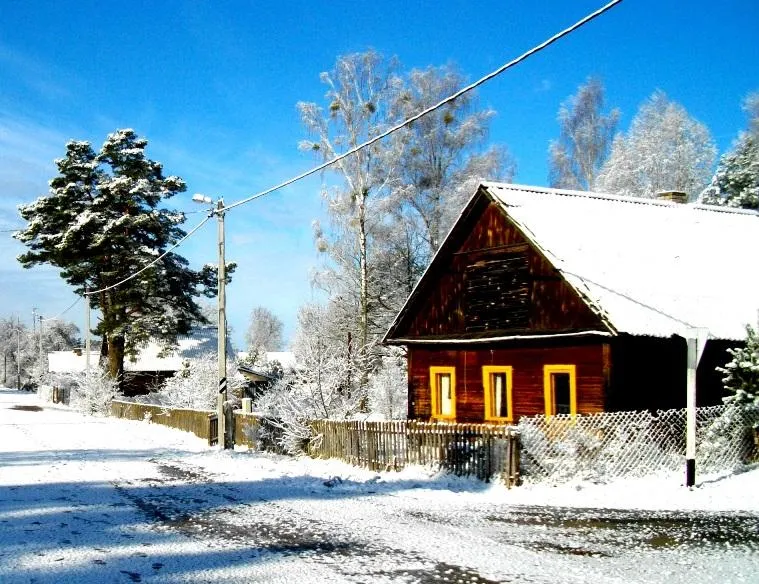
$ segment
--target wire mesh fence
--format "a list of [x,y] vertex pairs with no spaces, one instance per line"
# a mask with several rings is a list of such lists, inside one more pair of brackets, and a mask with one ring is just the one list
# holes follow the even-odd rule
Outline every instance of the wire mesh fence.
[[[524,479],[531,482],[560,483],[575,479],[605,481],[617,478],[646,476],[683,472],[685,461],[686,410],[662,410],[655,412],[614,412],[573,416],[568,415],[523,417],[518,424],[521,446],[521,471]],[[696,461],[698,472],[705,473],[727,470],[757,458],[754,427],[759,424],[759,410],[747,410],[731,405],[698,408],[696,428]]]

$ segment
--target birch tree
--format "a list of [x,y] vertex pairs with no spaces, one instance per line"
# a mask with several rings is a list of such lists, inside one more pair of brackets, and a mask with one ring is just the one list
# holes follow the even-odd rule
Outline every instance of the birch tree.
[[261,357],[268,351],[281,351],[283,344],[283,322],[273,313],[264,307],[258,306],[251,311],[249,325],[246,336],[248,359],[252,364],[256,364]]
[[603,83],[597,78],[589,78],[586,83],[580,86],[577,93],[561,104],[558,115],[560,130],[559,138],[551,143],[549,149],[549,180],[551,187],[591,191],[595,190],[597,177],[608,156],[619,119],[619,111],[615,108],[607,114],[603,113],[605,104]]
[[662,91],[657,90],[640,108],[632,123],[628,134],[615,136],[610,155],[599,174],[597,183],[599,190],[617,194],[653,198],[658,192],[671,190],[685,192],[692,198],[698,196],[709,182],[716,155],[716,147],[709,131],[704,125],[691,117],[681,105],[669,100]]
[[[302,150],[313,152],[325,160],[329,160],[379,134],[384,130],[389,119],[390,99],[399,82],[393,61],[386,61],[374,51],[343,56],[338,59],[333,70],[321,74],[320,79],[327,87],[325,98],[327,105],[326,110],[315,103],[299,102],[298,107],[302,121],[310,136],[299,145]],[[369,342],[370,284],[369,249],[371,245],[372,222],[379,219],[370,215],[370,208],[374,200],[383,195],[393,170],[385,168],[386,157],[382,155],[382,144],[376,144],[344,159],[331,167],[341,178],[342,185],[324,191],[330,216],[340,232],[338,238],[331,238],[322,231],[318,231],[319,244],[324,251],[328,251],[344,274],[332,278],[333,292],[337,278],[355,279],[355,285],[343,286],[341,293],[345,295],[356,295],[358,343],[360,353],[365,356]]]
[[[478,108],[475,94],[470,92],[419,119],[403,130],[400,139],[402,147],[391,150],[398,173],[394,180],[394,193],[421,221],[423,227],[422,236],[428,245],[428,257],[437,251],[445,234],[460,210],[482,180],[512,181],[515,166],[506,149],[499,146],[483,147],[495,110]],[[452,66],[443,66],[411,71],[403,88],[393,96],[393,114],[397,120],[407,119],[458,91],[464,84],[464,77]]]

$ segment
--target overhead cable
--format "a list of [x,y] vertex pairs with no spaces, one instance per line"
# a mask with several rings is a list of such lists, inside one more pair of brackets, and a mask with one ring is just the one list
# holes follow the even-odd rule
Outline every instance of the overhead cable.
[[91,295],[110,290],[119,286],[133,279],[150,268],[161,260],[179,246],[196,232],[212,217],[215,211],[206,216],[202,221],[171,247],[159,256],[138,271],[119,281],[111,285],[95,290],[89,290],[84,293],[86,295]]
[[96,290],[86,291],[85,295],[97,294],[117,287],[133,279],[150,268],[179,246],[196,232],[213,216],[263,197],[323,170],[345,158],[362,150],[460,97],[544,49],[619,4],[623,0],[612,0],[612,1],[519,56],[437,103],[423,110],[393,127],[336,157],[285,181],[249,197],[213,210],[206,218],[169,249],[138,271],[114,284]]
[[40,314],[40,318],[44,320],[57,320],[65,314],[75,306],[82,298],[81,296],[77,296],[76,300],[70,305],[60,313],[53,317],[46,317]]
[[599,16],[621,2],[623,0],[613,0],[577,22],[571,26],[557,33],[545,41],[495,70],[437,103],[357,146],[327,161],[277,185],[246,198],[223,207],[220,211],[231,209],[265,196],[321,171],[342,160],[379,141],[467,93],[535,54]]

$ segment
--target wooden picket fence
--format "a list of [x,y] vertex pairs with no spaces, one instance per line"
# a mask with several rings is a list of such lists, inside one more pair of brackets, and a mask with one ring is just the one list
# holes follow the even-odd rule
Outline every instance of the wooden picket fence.
[[215,420],[216,414],[211,411],[182,409],[130,402],[114,400],[111,403],[111,416],[119,418],[134,420],[150,420],[151,422],[190,432],[201,438],[215,441],[218,433],[210,427]]
[[519,484],[519,452],[518,433],[513,427],[478,424],[452,424],[409,421],[384,421],[380,422],[315,420],[312,424],[315,436],[309,447],[310,456],[321,458],[337,458],[354,465],[376,470],[398,470],[410,464],[438,467],[460,476],[474,476],[482,480],[498,477],[509,486]]
[[[316,458],[337,458],[354,465],[376,470],[399,470],[410,464],[440,468],[460,476],[473,476],[482,480],[499,479],[510,487],[519,483],[520,448],[518,431],[514,427],[479,424],[454,424],[421,422],[408,420],[372,422],[358,421],[315,420],[311,422],[315,436],[309,444],[309,454]],[[111,402],[111,416],[135,420],[146,420],[190,432],[209,441],[209,445],[216,444],[218,421],[215,412],[179,409],[115,400]],[[234,443],[258,450],[282,451],[278,441],[278,429],[259,416],[236,411],[234,415]]]

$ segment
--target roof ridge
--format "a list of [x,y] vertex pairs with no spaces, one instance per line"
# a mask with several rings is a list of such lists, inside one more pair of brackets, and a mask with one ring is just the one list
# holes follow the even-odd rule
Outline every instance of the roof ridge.
[[680,208],[711,212],[730,213],[734,214],[759,216],[759,211],[748,209],[698,203],[680,203],[671,201],[625,195],[620,195],[590,191],[585,191],[528,185],[496,182],[492,181],[483,181],[482,185],[486,188],[494,187],[499,189],[537,193],[589,199],[596,199],[643,205],[674,208]]

